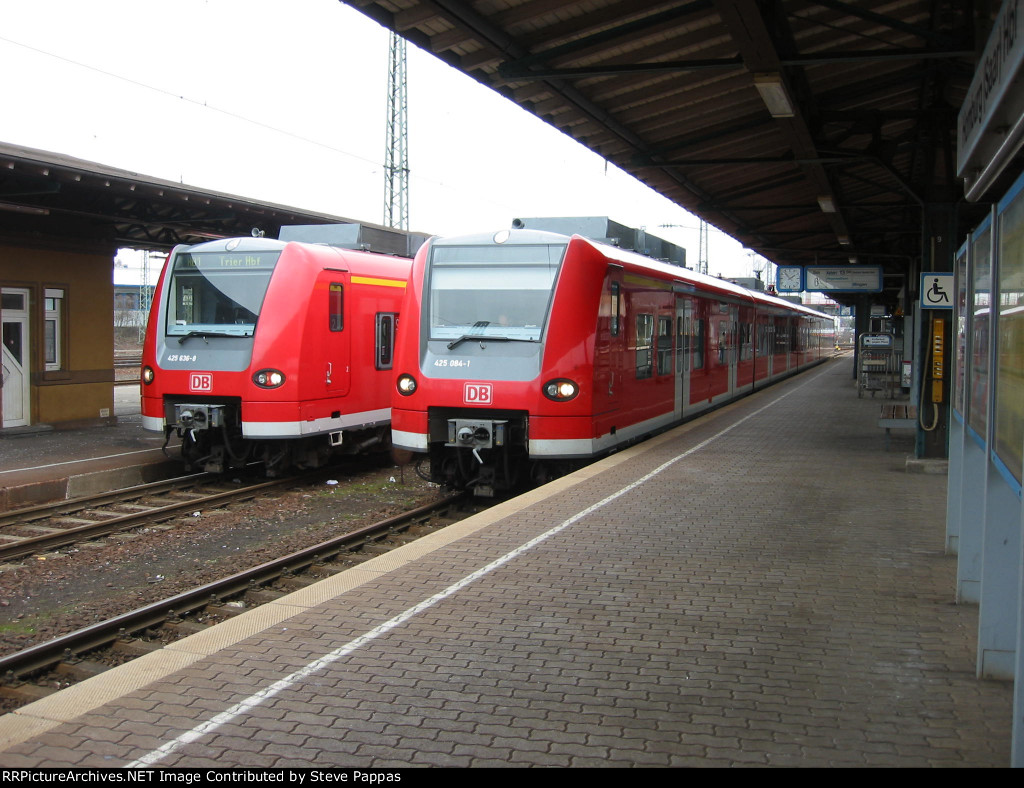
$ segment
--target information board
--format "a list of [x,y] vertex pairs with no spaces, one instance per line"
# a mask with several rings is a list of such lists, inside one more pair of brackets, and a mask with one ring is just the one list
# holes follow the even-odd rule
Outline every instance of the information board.
[[806,267],[805,272],[805,287],[806,291],[837,292],[882,292],[882,272],[880,266],[836,266],[834,267]]

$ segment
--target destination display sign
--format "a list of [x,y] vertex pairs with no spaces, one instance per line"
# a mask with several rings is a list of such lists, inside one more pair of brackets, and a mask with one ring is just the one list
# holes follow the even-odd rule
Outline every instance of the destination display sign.
[[180,271],[190,269],[207,271],[211,270],[240,269],[273,269],[280,255],[280,250],[265,252],[223,252],[179,253],[175,259],[175,268]]
[[880,266],[836,266],[834,267],[806,267],[805,272],[805,290],[810,291],[833,292],[882,292],[882,271]]

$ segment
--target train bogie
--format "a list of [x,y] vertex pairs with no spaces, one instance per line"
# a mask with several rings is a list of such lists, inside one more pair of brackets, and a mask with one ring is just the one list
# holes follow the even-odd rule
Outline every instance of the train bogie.
[[309,244],[258,239],[231,239],[175,249],[167,262],[154,296],[143,356],[142,412],[144,429],[181,437],[182,455],[189,466],[217,471],[260,460],[271,474],[288,467],[317,467],[334,453],[359,451],[389,441],[391,361],[401,299],[408,279],[410,260]]

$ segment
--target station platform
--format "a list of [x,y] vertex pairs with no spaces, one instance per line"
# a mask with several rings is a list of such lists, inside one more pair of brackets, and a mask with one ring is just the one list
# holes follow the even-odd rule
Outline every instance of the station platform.
[[879,403],[858,399],[849,358],[832,361],[393,552],[0,718],[0,762],[6,767],[206,767],[295,768],[737,766],[864,767],[1007,767],[1011,758],[1012,684],[975,679],[977,608],[954,605],[956,558],[944,554],[945,476],[909,460],[911,433],[895,433],[888,452],[878,420]]
[[0,430],[0,511],[85,495],[162,479],[174,472],[181,473],[181,462],[169,460],[162,450],[163,438],[142,431],[138,384],[115,385],[114,413],[118,423],[107,426],[55,430],[46,425]]

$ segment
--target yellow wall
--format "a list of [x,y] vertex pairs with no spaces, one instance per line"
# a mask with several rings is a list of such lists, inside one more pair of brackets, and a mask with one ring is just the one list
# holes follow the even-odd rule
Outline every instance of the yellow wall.
[[[44,423],[68,427],[73,423],[92,423],[113,418],[113,307],[112,254],[88,253],[0,245],[0,286],[30,288],[31,420],[33,424]],[[62,370],[45,372],[42,342],[44,295],[45,288],[61,288],[65,293],[62,338]]]

